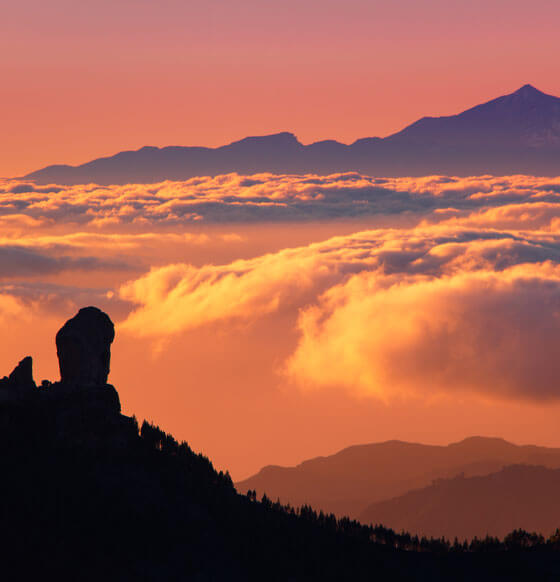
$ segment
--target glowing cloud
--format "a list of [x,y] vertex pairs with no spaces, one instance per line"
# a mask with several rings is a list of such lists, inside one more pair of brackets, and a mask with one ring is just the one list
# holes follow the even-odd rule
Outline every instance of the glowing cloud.
[[361,274],[325,293],[316,305],[303,310],[299,318],[300,342],[287,367],[290,374],[307,386],[343,386],[360,394],[370,394],[386,399],[403,396],[448,394],[464,391],[474,391],[486,398],[507,397],[541,400],[560,397],[558,382],[560,364],[557,354],[557,343],[560,336],[560,267],[546,264],[517,266],[501,272],[481,271],[429,279],[400,279],[388,287],[374,274]]
[[503,205],[541,202],[558,203],[560,199],[560,178],[543,178],[528,176],[454,178],[441,176],[413,178],[379,178],[353,173],[345,173],[328,176],[259,174],[252,176],[229,175],[197,178],[179,182],[165,182],[158,184],[133,184],[118,186],[81,185],[36,187],[31,184],[11,181],[0,182],[0,221],[11,215],[24,216],[42,223],[89,225],[101,229],[127,225],[172,225],[209,223],[275,221],[329,220],[381,214],[393,215],[409,212],[429,214],[436,210],[455,209],[466,211]]
[[178,265],[152,270],[148,275],[121,287],[121,298],[141,305],[125,322],[124,327],[137,334],[156,337],[220,321],[235,320],[250,321],[281,309],[294,318],[302,337],[285,367],[289,376],[306,386],[337,386],[386,399],[398,396],[431,395],[460,391],[474,391],[486,397],[560,398],[556,381],[560,368],[554,346],[560,334],[560,238],[549,234],[526,237],[504,231],[460,228],[444,224],[407,230],[379,230],[360,233],[228,265],[197,267]]

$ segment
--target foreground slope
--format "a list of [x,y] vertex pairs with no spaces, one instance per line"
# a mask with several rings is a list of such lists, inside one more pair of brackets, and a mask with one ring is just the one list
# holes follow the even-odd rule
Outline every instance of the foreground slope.
[[490,474],[507,465],[523,463],[560,468],[560,449],[541,447],[530,445],[518,446],[497,438],[473,437],[445,446],[425,445],[398,441],[352,446],[331,456],[308,460],[295,467],[268,466],[250,478],[235,484],[240,492],[253,489],[274,499],[279,498],[282,502],[300,505],[305,503],[338,515],[347,515],[358,518],[369,504],[404,494],[408,491],[429,485],[434,479],[455,476],[462,473],[468,476]]
[[359,516],[363,523],[382,523],[398,531],[405,530],[418,535],[464,539],[483,538],[487,535],[501,537],[518,528],[542,533],[546,536],[553,533],[560,522],[560,471],[537,466],[513,465],[493,474],[468,478],[458,476],[452,479],[438,479],[429,487],[409,492],[399,497],[370,505]]
[[236,494],[228,475],[214,470],[210,461],[147,422],[139,429],[135,419],[121,414],[118,393],[107,382],[114,329],[108,317],[92,306],[82,310],[58,332],[56,340],[62,380],[37,387],[33,379],[31,358],[25,358],[8,377],[0,379],[0,451],[3,473],[0,483],[0,509],[3,535],[0,547],[0,569],[4,579],[111,580],[294,580],[472,580],[511,580],[517,573],[529,579],[555,580],[560,576],[560,557],[556,541],[544,544],[527,535],[516,536],[514,545],[497,544],[450,551],[445,542],[420,540],[381,528],[364,527],[357,523],[315,513],[310,507],[295,511],[264,499]]
[[234,172],[248,174],[264,172],[281,173],[311,173],[326,174],[349,171],[388,176],[401,176],[435,174],[459,175],[510,174],[558,175],[560,171],[560,98],[545,94],[528,84],[515,92],[479,105],[457,115],[442,117],[425,117],[390,137],[360,139],[350,145],[328,140],[306,145],[301,144],[293,134],[286,132],[268,136],[249,137],[218,148],[196,147],[146,147],[91,161],[78,166],[59,165],[49,166],[29,174],[25,177],[41,183],[75,184],[80,183],[116,184],[182,180],[197,176],[212,176]]

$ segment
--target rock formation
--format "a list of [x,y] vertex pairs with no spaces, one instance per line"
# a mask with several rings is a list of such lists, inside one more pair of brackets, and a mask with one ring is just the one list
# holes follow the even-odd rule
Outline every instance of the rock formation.
[[57,351],[62,381],[56,382],[43,381],[39,389],[34,382],[32,372],[32,360],[29,356],[23,359],[8,377],[0,378],[0,433],[10,434],[15,426],[26,425],[30,426],[48,424],[49,438],[64,442],[69,439],[93,446],[111,442],[112,446],[135,435],[135,430],[131,419],[120,414],[121,410],[119,395],[115,388],[107,383],[110,360],[110,347],[115,335],[113,323],[107,314],[95,307],[87,307],[82,309],[61,328],[56,337]]
[[19,362],[19,363],[9,376],[0,379],[0,401],[16,401],[26,397],[36,389],[36,385],[33,379],[32,370],[32,358],[29,355]]
[[37,388],[33,378],[32,369],[32,358],[28,356],[21,360],[9,376],[8,380],[14,387],[26,390],[31,390]]
[[78,314],[66,322],[56,335],[56,342],[61,378],[61,383],[67,386],[102,386],[106,384],[110,368],[110,347],[115,335],[113,323],[106,313],[95,307],[90,306],[79,310]]

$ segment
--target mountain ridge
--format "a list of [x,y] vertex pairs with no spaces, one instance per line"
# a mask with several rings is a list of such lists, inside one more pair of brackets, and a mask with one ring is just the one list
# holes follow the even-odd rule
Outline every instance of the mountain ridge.
[[399,131],[386,137],[364,137],[347,144],[332,140],[323,140],[303,145],[293,133],[287,131],[263,136],[249,136],[218,147],[184,146],[144,146],[137,150],[129,150],[74,166],[62,164],[48,166],[23,176],[41,184],[50,183],[71,184],[84,183],[113,184],[183,180],[198,176],[212,176],[230,173],[247,174],[264,173],[309,173],[326,174],[349,171],[388,176],[408,176],[434,174],[470,175],[477,174],[521,174],[560,175],[560,98],[542,92],[530,85],[525,85],[516,91],[470,108],[455,115],[436,117],[423,117]]
[[427,486],[435,479],[453,477],[461,473],[471,476],[489,474],[500,470],[505,466],[518,463],[525,463],[560,468],[560,448],[541,447],[534,445],[516,445],[500,438],[475,436],[447,445],[426,445],[397,440],[350,446],[332,455],[308,459],[293,467],[266,466],[254,475],[236,483],[236,488],[243,493],[248,489],[257,490],[258,494],[266,493],[269,497],[296,505],[308,504],[340,516],[345,515],[358,518],[365,507],[371,504],[402,495],[411,490]]
[[410,491],[400,496],[370,505],[359,515],[361,523],[380,523],[397,531],[407,531],[414,535],[466,539],[483,538],[487,535],[495,537],[502,537],[512,530],[521,528],[530,531],[534,531],[546,536],[554,532],[560,519],[560,506],[557,501],[557,492],[560,486],[560,470],[533,465],[508,465],[499,471],[486,475],[468,477],[458,475],[450,479],[438,479],[425,488]]

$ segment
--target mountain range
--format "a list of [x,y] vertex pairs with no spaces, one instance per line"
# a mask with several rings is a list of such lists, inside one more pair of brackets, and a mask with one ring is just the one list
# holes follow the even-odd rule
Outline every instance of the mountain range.
[[[236,484],[238,491],[256,490],[260,494],[266,493],[270,497],[296,506],[306,504],[340,516],[346,515],[369,522],[377,515],[371,505],[402,496],[411,491],[431,486],[434,481],[458,476],[469,477],[493,474],[510,465],[536,465],[553,469],[560,468],[560,449],[529,445],[519,446],[498,438],[480,437],[472,437],[446,446],[427,445],[397,441],[352,446],[330,456],[310,459],[294,467],[267,466],[255,475]],[[392,520],[382,522],[389,527],[400,527],[400,516],[393,525]],[[379,519],[391,516],[390,512],[379,513]]]
[[270,173],[306,173],[327,174],[351,171],[384,176],[410,176],[441,174],[462,176],[488,174],[500,175],[513,174],[560,175],[560,98],[546,94],[527,84],[515,92],[476,106],[456,115],[441,117],[424,117],[399,132],[384,138],[374,137],[360,139],[349,145],[328,139],[303,146],[293,133],[285,132],[273,135],[250,137],[217,148],[201,147],[144,147],[135,151],[125,151],[109,157],[100,158],[78,166],[52,165],[30,173],[23,177],[41,183],[75,184],[80,183],[114,184],[159,182],[165,180],[183,180],[197,176],[212,176],[235,172],[241,174]]

